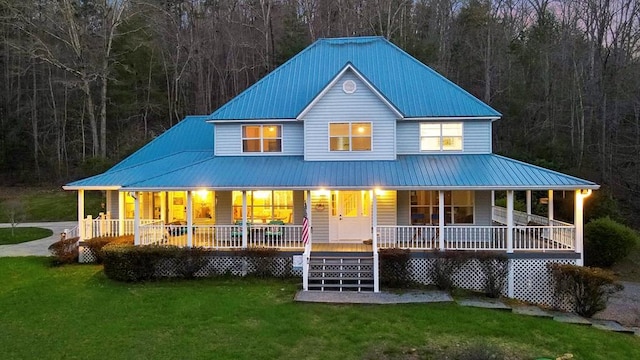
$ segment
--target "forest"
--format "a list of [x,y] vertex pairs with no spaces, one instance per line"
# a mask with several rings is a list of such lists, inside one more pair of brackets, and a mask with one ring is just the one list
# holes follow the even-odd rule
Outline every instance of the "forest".
[[0,185],[62,184],[70,180],[101,172],[180,121],[185,115],[210,113],[320,37],[381,35],[504,114],[494,125],[494,152],[592,180],[603,186],[596,196],[598,207],[640,227],[640,149],[640,2],[633,0],[155,0],[0,0]]

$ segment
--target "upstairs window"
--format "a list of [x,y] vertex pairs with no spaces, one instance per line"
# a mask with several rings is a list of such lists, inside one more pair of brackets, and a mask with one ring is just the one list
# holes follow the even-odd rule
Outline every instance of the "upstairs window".
[[371,140],[372,128],[370,122],[356,122],[352,123],[329,123],[329,151],[371,151]]
[[463,136],[463,127],[462,123],[420,123],[420,147],[421,151],[458,151],[462,150]]
[[282,132],[281,125],[242,125],[242,142],[243,152],[251,153],[252,152],[282,152]]

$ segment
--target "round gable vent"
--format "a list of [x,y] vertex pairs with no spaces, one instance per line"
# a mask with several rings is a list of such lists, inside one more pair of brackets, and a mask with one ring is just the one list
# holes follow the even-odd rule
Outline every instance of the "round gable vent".
[[351,94],[355,92],[357,88],[355,81],[351,80],[347,80],[343,82],[342,87],[343,91],[348,94]]

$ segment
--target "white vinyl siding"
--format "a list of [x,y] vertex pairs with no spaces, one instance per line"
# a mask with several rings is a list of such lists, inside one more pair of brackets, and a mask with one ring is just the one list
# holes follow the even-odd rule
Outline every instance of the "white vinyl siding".
[[216,217],[215,222],[217,224],[232,224],[232,191],[216,191],[215,196],[216,196],[215,213]]
[[488,226],[492,225],[492,218],[491,195],[491,191],[475,191],[475,225],[484,226]]
[[312,204],[311,209],[312,216],[311,220],[312,232],[312,239],[313,243],[324,243],[329,242],[329,207],[328,200],[329,196],[325,195],[321,195],[317,192],[312,192]]
[[119,211],[119,192],[115,190],[106,190],[106,206],[105,210],[109,215],[113,219],[118,219]]
[[411,225],[410,191],[397,191],[397,224],[406,226]]
[[[317,161],[324,160],[395,160],[395,126],[397,117],[387,105],[378,97],[352,72],[348,71],[324,95],[307,113],[303,120],[305,129],[305,160]],[[371,145],[371,151],[329,151],[329,124],[333,122],[370,122],[372,134]],[[342,84],[347,80],[355,81],[357,90],[351,94],[345,93],[342,89]]]
[[287,122],[287,123],[278,124],[282,126],[282,152],[263,153],[259,152],[249,153],[243,153],[242,144],[242,124],[238,123],[223,124],[219,123],[215,124],[215,140],[214,144],[216,156],[235,156],[242,155],[246,156],[303,155],[303,124],[298,122]]
[[[481,154],[491,153],[492,149],[491,140],[491,120],[469,120],[463,122],[463,151],[457,151],[435,152],[438,153],[458,153]],[[403,121],[398,121],[396,132],[397,153],[400,155],[417,154],[425,154],[420,151],[420,125],[421,121],[413,121],[405,120]]]
[[396,191],[386,190],[382,194],[377,196],[377,225],[386,225],[390,226],[398,224],[397,223]]

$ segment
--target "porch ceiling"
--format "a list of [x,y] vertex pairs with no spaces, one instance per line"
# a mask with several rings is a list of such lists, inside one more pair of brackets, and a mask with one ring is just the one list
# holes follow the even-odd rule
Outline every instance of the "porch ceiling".
[[[243,156],[203,158],[204,154],[192,153],[188,156],[173,156],[113,173],[106,173],[99,176],[107,176],[112,181],[122,180],[121,185],[127,190],[180,190],[205,188],[222,190],[239,189],[363,189],[371,188],[392,189],[430,189],[434,190],[457,189],[498,190],[512,189],[545,190],[598,189],[598,185],[592,182],[494,154],[418,155],[399,156],[394,161],[304,161],[303,156]],[[96,185],[101,179],[91,178],[69,185]]]

